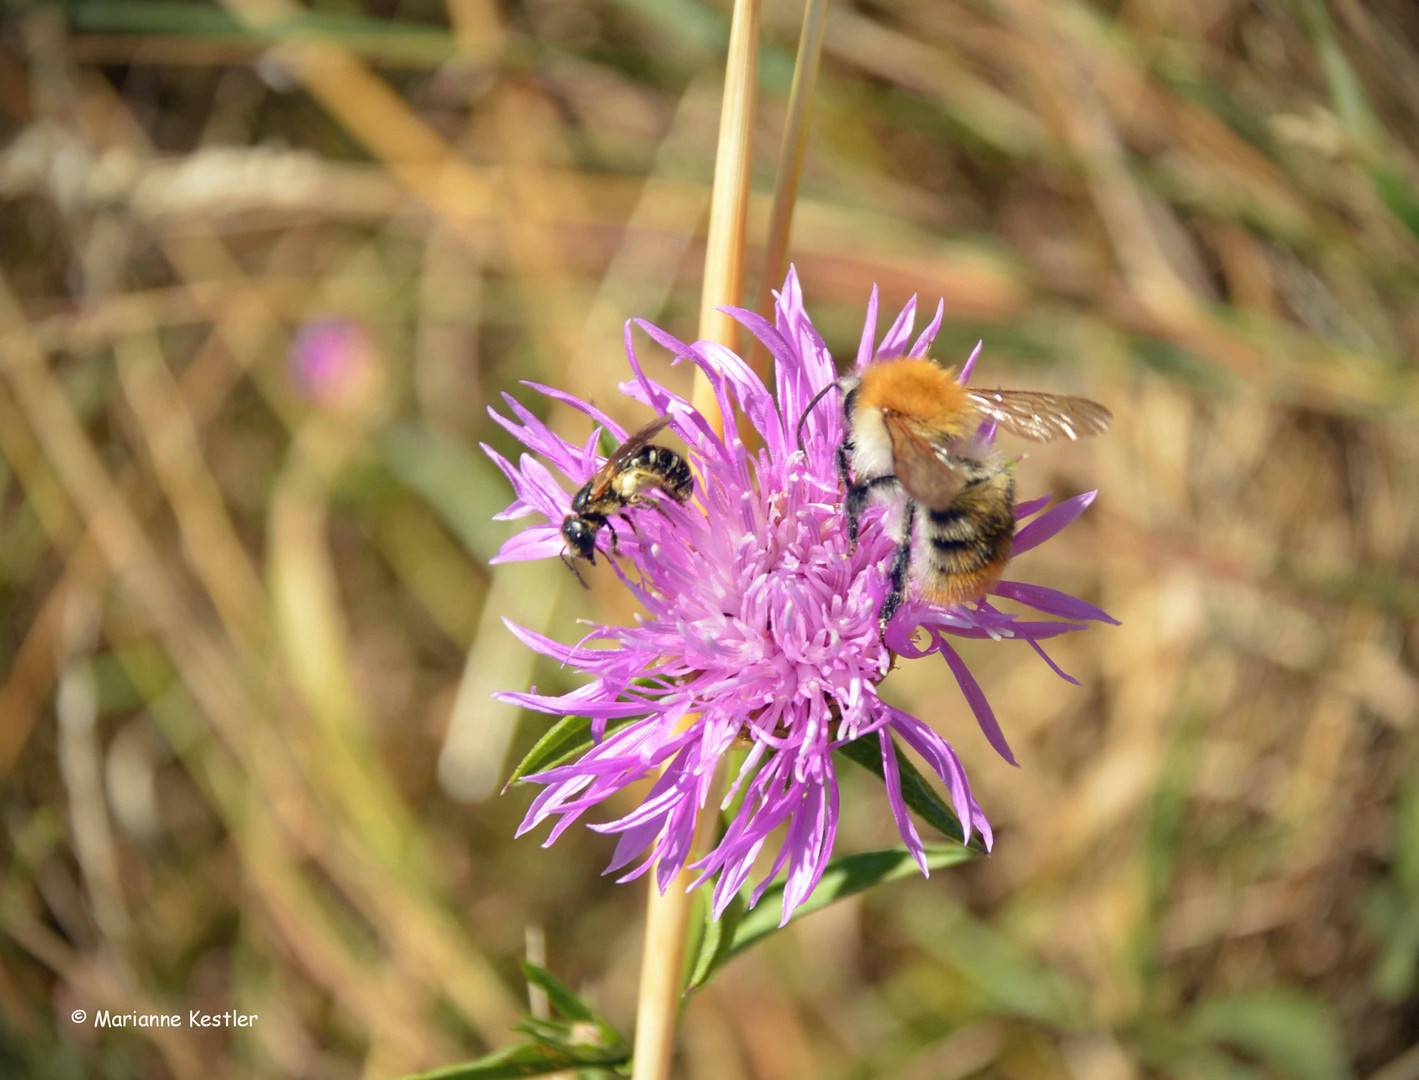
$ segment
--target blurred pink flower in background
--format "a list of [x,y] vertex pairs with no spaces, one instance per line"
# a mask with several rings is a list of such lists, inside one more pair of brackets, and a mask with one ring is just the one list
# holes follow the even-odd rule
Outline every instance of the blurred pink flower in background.
[[342,316],[325,316],[301,324],[292,340],[288,354],[288,365],[291,376],[302,395],[314,404],[339,412],[365,411],[378,394],[382,381],[380,360],[374,338],[363,324]]

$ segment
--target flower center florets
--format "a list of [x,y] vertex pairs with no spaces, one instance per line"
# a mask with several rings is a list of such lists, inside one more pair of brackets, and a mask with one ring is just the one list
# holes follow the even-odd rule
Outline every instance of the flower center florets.
[[[801,709],[810,702],[846,699],[853,684],[878,682],[888,668],[888,653],[882,644],[877,619],[878,596],[874,595],[865,552],[849,552],[836,501],[814,500],[822,495],[795,470],[770,467],[761,471],[757,527],[736,537],[737,586],[728,613],[741,641],[754,647],[741,652],[744,662],[736,677],[749,698]],[[700,628],[711,634],[723,634],[723,622]]]

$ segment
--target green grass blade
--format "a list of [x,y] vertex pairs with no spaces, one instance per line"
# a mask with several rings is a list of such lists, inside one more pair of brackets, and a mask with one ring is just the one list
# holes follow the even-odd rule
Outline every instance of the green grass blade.
[[1195,1034],[1236,1049],[1266,1064],[1277,1076],[1292,1080],[1347,1080],[1355,1075],[1348,1059],[1338,1019],[1329,1006],[1319,998],[1298,991],[1277,989],[1204,1001],[1193,1013],[1191,1027]]
[[[895,848],[845,856],[832,861],[808,899],[795,910],[791,922],[804,917],[837,901],[890,881],[921,874],[916,861],[905,848]],[[701,986],[723,963],[781,928],[783,887],[781,883],[768,889],[756,907],[744,914],[733,930],[732,941],[722,952],[722,959],[707,966],[702,977],[692,983],[692,988]],[[976,858],[976,853],[960,845],[928,845],[924,853],[928,869],[942,869]]]
[[[893,746],[896,753],[903,799],[909,807],[943,836],[961,843],[965,838],[959,819],[912,762],[900,750],[894,741]],[[879,741],[875,733],[853,741],[839,748],[839,753],[885,781],[885,776]],[[978,851],[985,851],[979,834],[974,834],[968,846]]]

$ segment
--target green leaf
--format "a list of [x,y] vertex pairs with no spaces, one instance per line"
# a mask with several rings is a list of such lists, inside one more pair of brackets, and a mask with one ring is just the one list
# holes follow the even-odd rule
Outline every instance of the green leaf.
[[905,909],[900,917],[911,934],[925,949],[961,973],[990,1001],[990,1011],[997,1015],[1016,1016],[1065,1031],[1082,1030],[1089,1014],[1088,998],[1080,986],[1047,965],[1024,946],[968,914],[958,905],[945,901]]
[[543,968],[523,960],[520,965],[526,979],[530,983],[541,988],[547,995],[550,1005],[562,1016],[572,1021],[598,1022],[596,1015],[590,1007],[585,1004],[577,994],[558,980]]
[[[542,736],[519,764],[515,767],[505,785],[504,791],[528,775],[549,769],[575,758],[593,745],[592,722],[588,717],[568,716],[560,720]],[[616,718],[608,721],[606,727],[607,735],[637,718]]]
[[1186,1031],[1155,1021],[1144,1021],[1133,1033],[1131,1044],[1144,1062],[1152,1066],[1157,1075],[1195,1080],[1270,1080],[1264,1071],[1241,1062],[1228,1053]]
[[540,1076],[582,1068],[607,1070],[630,1059],[630,1050],[623,1046],[615,1047],[614,1052],[595,1047],[586,1047],[583,1052],[570,1052],[564,1049],[533,1043],[498,1051],[478,1059],[402,1078],[402,1080],[507,1080],[511,1078]]
[[615,452],[620,445],[611,433],[603,427],[598,429],[598,451],[603,458],[610,458]]
[[591,719],[579,716],[566,716],[561,719],[540,738],[525,757],[513,770],[507,781],[504,790],[527,775],[541,771],[584,750],[592,745]]
[[[699,989],[728,960],[781,928],[783,884],[779,883],[767,890],[753,910],[747,910],[747,888],[737,896],[720,921],[719,938],[710,944],[714,932],[708,929],[688,989]],[[844,856],[831,861],[810,896],[795,911],[791,922],[878,884],[921,873],[917,863],[904,847]],[[929,869],[942,869],[974,858],[976,853],[960,845],[927,845],[924,858]]]
[[1394,875],[1400,889],[1410,901],[1419,907],[1419,776],[1414,776],[1405,782],[1400,789],[1396,818],[1396,830],[1394,864]]
[[1210,1000],[1199,1005],[1192,1014],[1191,1027],[1195,1034],[1244,1052],[1268,1066],[1275,1073],[1290,1080],[1345,1080],[1354,1076],[1343,1041],[1340,1025],[1330,1007],[1317,997],[1297,991],[1276,989]]
[[458,54],[452,36],[447,31],[416,23],[333,12],[305,11],[253,28],[220,7],[177,0],[90,0],[69,5],[68,14],[74,29],[91,33],[174,34],[232,41],[261,43],[289,39],[329,38],[352,50],[389,59],[400,58],[432,67]]
[[704,985],[715,971],[726,962],[730,955],[738,930],[747,908],[747,895],[742,891],[734,897],[718,920],[713,918],[712,906],[707,890],[699,890],[707,895],[703,915],[704,922],[698,950],[690,967],[685,987],[687,993]]
[[[958,818],[916,767],[900,750],[893,739],[893,748],[896,753],[903,799],[909,807],[941,834],[959,843],[963,841],[964,833]],[[855,740],[839,748],[838,752],[883,780],[885,776],[879,741],[875,733]],[[969,846],[978,851],[984,851],[984,843],[977,832],[972,836]]]
[[541,967],[523,961],[521,966],[527,980],[546,992],[549,1003],[566,1022],[526,1019],[516,1027],[535,1041],[498,1051],[476,1060],[445,1067],[408,1077],[403,1080],[503,1080],[507,1078],[538,1076],[585,1069],[607,1072],[629,1060],[631,1051],[625,1039],[570,989]]

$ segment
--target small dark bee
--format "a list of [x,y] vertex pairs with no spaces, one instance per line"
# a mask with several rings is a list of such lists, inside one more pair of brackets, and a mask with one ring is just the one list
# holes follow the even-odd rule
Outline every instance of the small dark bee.
[[649,493],[657,488],[678,503],[685,503],[692,494],[693,478],[688,465],[680,454],[663,446],[650,445],[649,441],[668,424],[670,418],[662,415],[630,436],[618,447],[572,499],[571,510],[562,524],[561,533],[567,545],[562,554],[563,561],[582,580],[573,558],[582,558],[594,564],[596,538],[603,526],[611,530],[613,551],[619,539],[609,517],[642,503],[654,507]]

